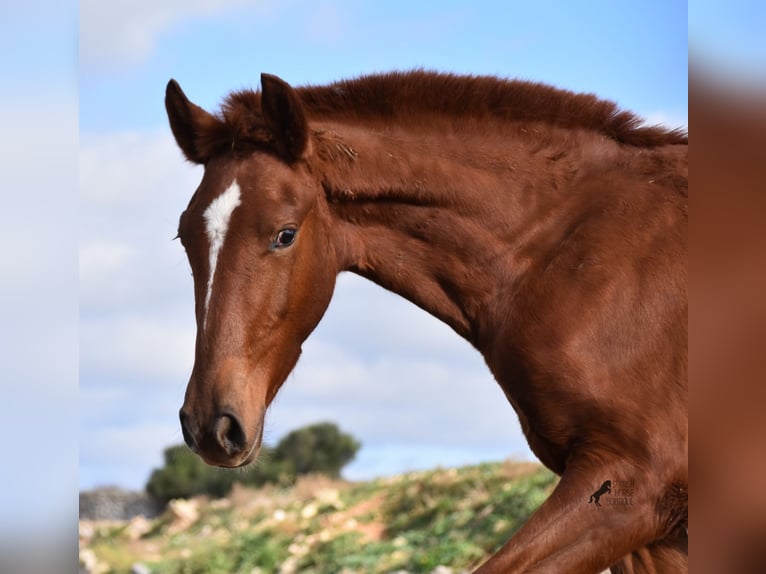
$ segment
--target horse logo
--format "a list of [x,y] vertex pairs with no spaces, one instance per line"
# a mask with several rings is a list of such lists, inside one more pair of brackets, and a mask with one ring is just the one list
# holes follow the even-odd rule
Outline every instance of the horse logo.
[[601,506],[599,500],[601,496],[607,493],[611,493],[611,480],[606,480],[599,488],[599,489],[590,496],[589,503],[593,503],[594,502],[596,506]]

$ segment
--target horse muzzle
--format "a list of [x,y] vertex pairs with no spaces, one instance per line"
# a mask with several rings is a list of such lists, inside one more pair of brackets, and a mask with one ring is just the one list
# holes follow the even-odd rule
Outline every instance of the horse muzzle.
[[184,440],[191,450],[201,457],[207,464],[232,468],[244,466],[254,461],[261,447],[263,432],[263,417],[261,417],[257,428],[254,432],[248,433],[240,417],[232,409],[223,409],[216,413],[212,417],[199,419],[194,417],[185,407],[180,410],[179,415]]

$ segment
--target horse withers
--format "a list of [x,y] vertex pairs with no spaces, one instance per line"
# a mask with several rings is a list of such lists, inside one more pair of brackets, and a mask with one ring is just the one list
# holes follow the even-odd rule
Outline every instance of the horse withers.
[[[533,83],[420,72],[374,75],[317,87],[294,88],[276,76],[261,75],[261,91],[233,92],[215,116],[190,102],[174,80],[167,85],[166,106],[174,137],[188,160],[205,166],[203,178],[179,221],[178,232],[193,271],[197,328],[195,361],[180,416],[185,442],[209,464],[235,468],[253,462],[261,446],[265,412],[300,356],[301,346],[327,310],[339,271],[353,271],[406,298],[446,323],[479,350],[517,414],[532,451],[561,478],[552,494],[513,537],[476,571],[482,574],[517,572],[679,572],[687,571],[688,481],[687,348],[687,136],[681,131],[648,126],[610,102]],[[601,504],[588,504],[595,489]]]

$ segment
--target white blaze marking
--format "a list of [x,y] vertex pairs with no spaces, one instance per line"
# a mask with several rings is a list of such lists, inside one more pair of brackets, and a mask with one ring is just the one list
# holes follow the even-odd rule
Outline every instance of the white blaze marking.
[[219,253],[223,245],[228,229],[231,216],[236,207],[240,205],[240,189],[236,179],[222,194],[212,201],[203,214],[206,226],[206,232],[210,243],[209,262],[209,274],[204,309],[204,320],[206,320]]

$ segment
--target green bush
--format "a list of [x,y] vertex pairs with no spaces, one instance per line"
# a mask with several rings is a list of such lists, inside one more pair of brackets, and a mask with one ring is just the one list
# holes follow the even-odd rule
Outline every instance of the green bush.
[[208,466],[184,445],[171,446],[164,451],[164,466],[153,471],[146,486],[147,492],[160,502],[165,503],[174,498],[185,498],[202,494],[218,497],[226,496],[235,481],[252,486],[262,486],[266,484],[292,484],[297,476],[317,472],[337,479],[344,466],[353,459],[361,445],[351,435],[344,433],[333,423],[318,423],[290,432],[273,448],[264,446],[257,462],[245,469],[222,469]]
[[361,445],[352,436],[341,432],[335,424],[326,422],[312,425],[290,432],[279,442],[274,450],[274,461],[284,463],[287,471],[297,475],[303,475],[311,473],[320,473],[335,478],[339,477],[341,469],[355,457]]
[[146,487],[147,492],[162,503],[174,498],[183,498],[201,494],[209,494],[213,496],[222,496],[230,489],[235,477],[231,474],[214,469],[208,466],[184,445],[176,445],[165,449],[164,454],[165,465],[160,469],[153,470]]

